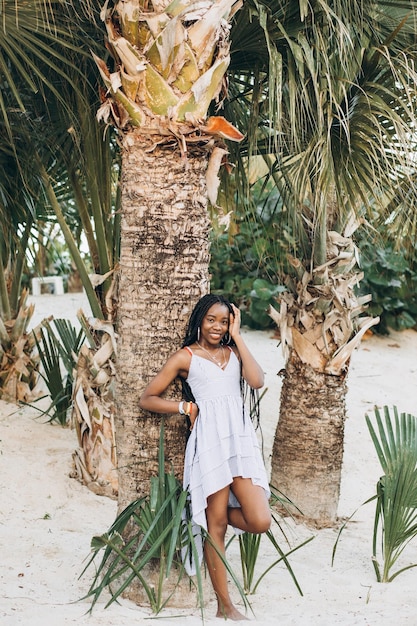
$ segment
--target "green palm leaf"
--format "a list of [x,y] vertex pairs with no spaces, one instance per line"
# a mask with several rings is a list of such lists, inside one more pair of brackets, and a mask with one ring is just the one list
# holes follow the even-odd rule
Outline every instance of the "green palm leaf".
[[[190,578],[190,584],[196,586],[198,599],[202,611],[203,603],[202,575],[191,523],[183,518],[188,493],[182,490],[173,472],[165,472],[164,449],[164,427],[162,422],[159,451],[159,475],[151,478],[149,493],[144,497],[130,503],[117,517],[106,534],[93,538],[91,544],[93,553],[81,575],[84,574],[102,550],[104,551],[86,598],[92,598],[92,608],[104,590],[108,587],[112,596],[106,606],[116,601],[136,578],[144,591],[153,611],[158,614],[167,603],[185,574],[181,556],[182,549],[192,554],[196,567],[196,583]],[[159,575],[157,583],[149,581],[148,565],[152,567],[157,562]],[[172,591],[164,592],[164,584],[170,575],[176,583]]]
[[[375,407],[375,427],[367,414],[366,421],[384,473],[377,485],[377,503],[374,523],[373,544],[373,563],[378,581],[383,582],[390,582],[404,570],[417,566],[417,563],[402,567],[394,573],[390,572],[408,544],[417,534],[417,418],[410,414],[403,413],[399,414],[397,408],[393,406],[392,415],[388,407],[384,407],[384,416]],[[382,555],[382,565],[378,559],[378,554]]]

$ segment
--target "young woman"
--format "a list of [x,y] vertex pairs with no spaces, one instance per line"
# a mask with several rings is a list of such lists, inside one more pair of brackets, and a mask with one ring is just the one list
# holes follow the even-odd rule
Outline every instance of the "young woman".
[[[207,530],[218,551],[225,554],[225,536],[228,524],[239,530],[254,533],[266,532],[270,528],[271,518],[268,500],[270,494],[268,480],[252,421],[244,410],[242,395],[242,378],[254,390],[264,385],[263,371],[250,352],[240,334],[240,311],[223,297],[208,294],[199,301],[191,314],[183,347],[173,354],[145,390],[140,400],[140,408],[159,413],[183,413],[189,420],[190,435],[186,447],[184,470],[184,488],[189,490],[193,523]],[[228,589],[226,568],[216,549],[207,540],[203,551],[218,603],[217,616],[236,621],[247,619],[232,603]],[[182,378],[185,399],[178,402],[160,397],[176,377]]]

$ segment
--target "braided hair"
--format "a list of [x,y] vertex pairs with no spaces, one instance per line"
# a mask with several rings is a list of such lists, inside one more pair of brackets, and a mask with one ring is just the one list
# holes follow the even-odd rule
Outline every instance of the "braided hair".
[[[215,304],[221,304],[228,308],[230,314],[234,316],[233,309],[230,302],[223,295],[207,294],[198,301],[191,314],[182,345],[182,347],[188,346],[198,341],[199,334],[198,334],[203,320],[209,309]],[[228,332],[221,342],[221,344],[235,345]]]
[[[230,314],[234,316],[232,305],[223,295],[206,294],[196,304],[191,314],[186,330],[185,336],[181,347],[185,347],[198,342],[200,328],[204,318],[210,308],[215,304],[221,304],[228,308]],[[258,427],[260,418],[259,409],[259,396],[258,391],[251,388],[244,379],[242,373],[242,365],[240,362],[240,384],[243,401],[245,401],[249,392],[249,414],[256,427]],[[183,396],[186,401],[196,402],[190,387],[185,379],[181,378]],[[220,344],[225,345],[234,346],[235,343],[227,331]]]

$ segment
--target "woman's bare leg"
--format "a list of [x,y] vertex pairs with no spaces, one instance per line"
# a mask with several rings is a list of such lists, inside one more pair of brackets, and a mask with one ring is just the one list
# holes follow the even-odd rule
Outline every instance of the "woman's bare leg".
[[239,502],[241,508],[228,508],[228,520],[231,525],[244,531],[257,534],[265,532],[270,528],[271,522],[271,516],[269,504],[264,490],[261,486],[254,485],[250,478],[234,477],[231,489]]
[[247,618],[236,609],[232,602],[229,594],[227,578],[227,570],[218,552],[224,556],[225,554],[225,536],[228,523],[228,508],[229,486],[208,497],[206,513],[208,530],[211,540],[218,550],[216,550],[207,539],[205,543],[205,558],[211,580],[217,599],[218,606],[217,611],[217,617],[221,617],[235,621],[246,620]]

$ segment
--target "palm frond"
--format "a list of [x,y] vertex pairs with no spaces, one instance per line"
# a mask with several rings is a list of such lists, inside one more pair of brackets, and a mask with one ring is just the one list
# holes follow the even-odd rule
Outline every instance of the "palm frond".
[[[229,117],[246,134],[247,139],[239,149],[246,157],[257,152],[263,154],[282,198],[295,240],[300,243],[301,253],[307,259],[314,255],[316,266],[325,262],[324,224],[340,233],[351,212],[374,219],[377,214],[381,222],[392,217],[394,202],[398,208],[395,212],[396,228],[402,222],[402,232],[412,241],[415,227],[415,211],[405,209],[415,206],[416,196],[414,155],[416,139],[410,131],[415,125],[417,117],[415,54],[417,3],[369,1],[361,4],[344,1],[336,3],[247,1],[242,12],[236,16],[232,34],[230,77],[230,97],[225,106]],[[244,170],[249,166],[236,155],[235,147],[231,146],[232,156]],[[243,181],[241,197],[246,199],[249,188]],[[248,36],[248,48],[243,45],[243,36]],[[302,249],[309,240],[310,249]]]
[[[92,598],[92,608],[104,590],[108,587],[111,594],[107,606],[118,599],[128,586],[135,582],[141,586],[154,613],[158,614],[164,608],[185,574],[181,554],[192,554],[196,567],[196,584],[190,578],[190,585],[196,587],[201,611],[203,611],[203,601],[202,574],[194,538],[194,527],[183,517],[188,493],[182,490],[173,472],[166,472],[164,465],[164,428],[162,424],[159,451],[159,471],[158,476],[151,478],[149,494],[131,503],[118,515],[108,532],[101,536],[92,538],[92,547],[93,553],[81,575],[85,574],[100,552],[104,551],[86,598]],[[174,572],[176,582],[173,590],[163,589],[169,574]],[[156,578],[152,575],[152,571],[159,572]]]
[[[377,503],[374,523],[373,544],[373,563],[378,581],[383,582],[390,582],[404,570],[417,566],[417,563],[405,566],[393,573],[391,571],[409,542],[417,536],[417,417],[404,413],[399,414],[397,408],[393,406],[392,413],[385,405],[383,417],[375,407],[375,426],[367,414],[366,421],[384,473],[377,484]],[[379,553],[383,559],[380,565]]]
[[[2,3],[0,9],[0,17],[2,21],[2,37],[0,43],[0,73],[2,85],[6,86],[10,97],[16,107],[23,113],[27,108],[28,103],[23,95],[25,91],[34,94],[41,92],[45,88],[61,101],[63,107],[67,107],[65,101],[61,96],[58,84],[61,80],[68,81],[66,71],[70,66],[74,71],[78,71],[77,65],[67,52],[77,50],[78,56],[88,54],[87,50],[83,49],[76,24],[78,19],[76,13],[61,3],[53,6],[47,2],[19,3],[8,1]],[[0,92],[0,108],[8,138],[13,138],[13,129],[9,118],[10,104],[4,97],[3,88]]]

